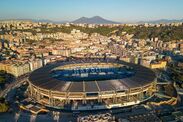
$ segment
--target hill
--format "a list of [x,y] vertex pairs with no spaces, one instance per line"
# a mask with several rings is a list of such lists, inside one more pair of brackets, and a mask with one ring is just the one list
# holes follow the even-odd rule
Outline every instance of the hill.
[[110,21],[112,20],[107,20],[99,16],[95,16],[90,18],[84,17],[82,17],[74,21],[71,22],[74,23],[80,23],[93,24],[120,24],[118,22]]

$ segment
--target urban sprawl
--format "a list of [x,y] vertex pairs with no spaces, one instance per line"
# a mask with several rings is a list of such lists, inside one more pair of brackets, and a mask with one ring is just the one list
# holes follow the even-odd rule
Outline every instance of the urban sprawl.
[[[147,121],[151,122],[165,122],[170,120],[179,122],[183,121],[183,104],[182,100],[183,91],[183,87],[182,83],[183,79],[182,75],[183,63],[183,23],[173,23],[151,24],[147,23],[143,24],[77,24],[71,23],[59,24],[39,22],[16,20],[10,20],[8,21],[0,21],[0,66],[1,74],[7,73],[13,75],[16,79],[20,79],[35,70],[57,61],[67,60],[70,58],[83,58],[87,59],[96,58],[110,58],[140,65],[151,69],[156,73],[157,79],[157,93],[155,93],[154,99],[147,102],[149,104],[137,105],[134,107],[104,112],[86,115],[87,114],[72,117],[77,119],[77,121],[86,122],[97,120],[99,122],[107,121],[132,122],[143,122]],[[11,83],[7,83],[7,85],[0,86],[0,91],[5,91]],[[58,119],[58,112],[54,112],[54,116]],[[1,82],[4,76],[0,77]],[[1,94],[2,97],[5,94]],[[6,75],[5,78],[7,80]]]

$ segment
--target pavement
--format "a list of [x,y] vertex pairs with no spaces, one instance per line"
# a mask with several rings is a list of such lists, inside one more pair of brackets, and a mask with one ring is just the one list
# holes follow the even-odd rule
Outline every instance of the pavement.
[[29,113],[22,112],[18,112],[20,113],[8,113],[0,114],[0,122],[74,122],[78,119],[75,117],[74,118],[72,113],[59,113],[58,116],[55,116],[51,113],[45,114],[34,115]]

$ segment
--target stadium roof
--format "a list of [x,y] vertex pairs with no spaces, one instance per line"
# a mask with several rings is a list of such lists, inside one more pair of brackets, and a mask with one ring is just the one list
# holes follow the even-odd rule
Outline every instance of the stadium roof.
[[[126,89],[144,86],[154,81],[156,77],[155,78],[155,73],[151,70],[143,66],[125,62],[123,61],[118,61],[114,59],[81,59],[79,60],[63,61],[59,61],[55,63],[49,64],[32,72],[30,75],[29,80],[32,84],[38,87],[49,90],[63,92],[89,92],[118,91],[126,90]],[[135,69],[135,73],[133,76],[125,78],[112,80],[88,81],[75,82],[71,81],[67,81],[59,80],[54,78],[50,75],[52,70],[57,67],[62,66],[69,64],[80,63],[93,63],[95,62],[102,62],[119,63],[128,66],[133,67],[134,71]]]

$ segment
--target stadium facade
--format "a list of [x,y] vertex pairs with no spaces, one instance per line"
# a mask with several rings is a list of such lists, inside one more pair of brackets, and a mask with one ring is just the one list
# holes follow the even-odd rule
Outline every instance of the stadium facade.
[[122,107],[137,104],[146,100],[153,96],[153,95],[156,90],[156,78],[155,73],[151,70],[145,67],[138,65],[114,59],[96,59],[75,59],[67,61],[58,61],[54,63],[45,66],[36,70],[30,74],[29,81],[29,85],[28,92],[31,98],[37,102],[43,105],[60,109],[75,110],[89,110],[108,109]]

